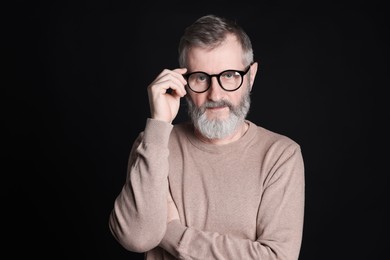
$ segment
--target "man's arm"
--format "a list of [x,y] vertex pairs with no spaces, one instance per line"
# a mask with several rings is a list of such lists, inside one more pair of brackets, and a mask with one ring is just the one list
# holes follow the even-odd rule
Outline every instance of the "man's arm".
[[172,129],[172,125],[158,120],[148,119],[146,124],[145,131],[138,137],[133,146],[130,154],[126,181],[120,193],[116,199],[109,220],[109,226],[112,233],[119,243],[125,248],[131,251],[138,252],[145,252],[157,246],[165,235],[167,216],[168,172],[169,168],[168,163],[168,154],[169,156],[168,144],[169,136]]

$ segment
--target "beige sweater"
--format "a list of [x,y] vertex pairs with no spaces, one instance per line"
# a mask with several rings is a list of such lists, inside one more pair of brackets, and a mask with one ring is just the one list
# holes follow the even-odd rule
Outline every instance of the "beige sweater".
[[[116,200],[109,222],[111,232],[120,244],[128,250],[136,252],[146,252],[145,258],[149,260],[154,259],[279,259],[294,260],[298,259],[302,238],[304,211],[304,163],[299,145],[288,137],[271,132],[248,121],[249,129],[240,140],[224,145],[214,145],[201,142],[193,134],[192,126],[188,124],[173,125],[159,121],[148,119],[144,130],[134,143],[129,159],[127,180]],[[167,196],[169,186],[179,212],[180,221],[172,221],[167,226]]]

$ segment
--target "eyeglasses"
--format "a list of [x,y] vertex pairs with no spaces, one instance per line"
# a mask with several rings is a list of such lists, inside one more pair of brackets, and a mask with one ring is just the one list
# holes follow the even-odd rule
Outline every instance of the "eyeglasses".
[[243,79],[249,70],[252,64],[250,64],[244,71],[236,70],[225,70],[218,74],[213,74],[211,75],[201,71],[198,71],[182,75],[187,79],[187,85],[193,92],[200,93],[206,92],[211,86],[211,81],[212,77],[216,77],[221,88],[226,91],[231,92],[236,90],[240,88],[243,82]]

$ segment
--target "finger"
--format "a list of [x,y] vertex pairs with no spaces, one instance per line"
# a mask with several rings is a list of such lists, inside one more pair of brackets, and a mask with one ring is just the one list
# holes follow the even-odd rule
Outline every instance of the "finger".
[[167,89],[171,89],[175,91],[177,95],[183,97],[186,93],[185,87],[186,81],[181,74],[173,73],[166,73],[168,74],[161,75],[161,77],[157,79],[156,80],[150,87],[153,89],[157,89],[160,93],[166,93]]
[[187,70],[187,68],[178,68],[171,70],[177,72],[179,72],[177,73],[184,74]]
[[153,88],[161,94],[166,94],[169,89],[173,91],[170,92],[171,95],[182,97],[186,95],[186,91],[183,84],[180,82],[171,78],[169,78],[167,79],[159,82],[155,84],[152,88]]
[[171,76],[175,77],[180,80],[183,84],[184,86],[186,83],[186,81],[184,77],[183,76],[187,71],[187,69],[185,68],[176,68],[178,69],[170,70],[166,69],[160,74],[160,78],[161,78],[167,75],[173,75]]

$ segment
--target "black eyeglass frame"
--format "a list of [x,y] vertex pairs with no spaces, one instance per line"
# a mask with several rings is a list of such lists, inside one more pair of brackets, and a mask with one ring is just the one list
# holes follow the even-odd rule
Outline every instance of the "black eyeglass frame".
[[[211,75],[205,72],[201,71],[197,71],[189,73],[183,75],[187,81],[187,85],[190,90],[196,93],[203,93],[210,89],[211,85],[212,77],[216,77],[219,84],[222,89],[228,92],[232,92],[237,90],[241,87],[244,80],[244,77],[248,72],[253,64],[252,62],[244,71],[230,69],[226,70],[223,71],[218,74],[211,74]],[[191,75],[195,74],[197,73],[202,73],[208,76],[210,80],[209,83],[208,87],[205,90],[201,91],[196,91],[192,89],[188,83],[188,80]],[[224,73],[228,72],[229,71],[235,72],[241,75],[241,82],[237,88],[233,89],[225,89],[221,83],[220,78]]]

